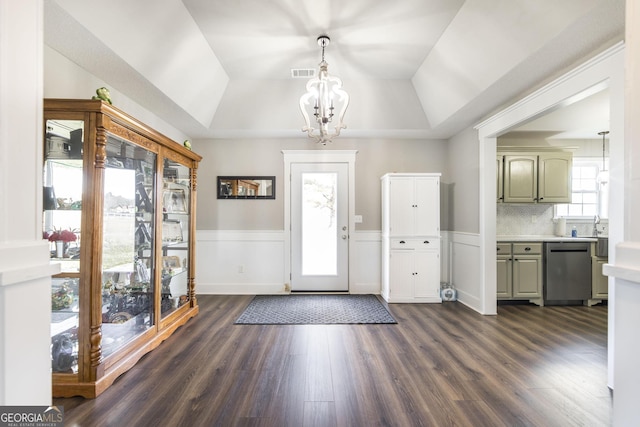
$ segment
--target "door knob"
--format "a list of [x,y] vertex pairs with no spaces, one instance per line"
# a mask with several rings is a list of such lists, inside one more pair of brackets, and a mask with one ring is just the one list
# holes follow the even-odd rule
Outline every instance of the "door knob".
[[344,231],[348,230],[347,229],[347,226],[343,226],[342,229]]
[[341,236],[343,240],[346,239],[347,239],[347,235],[343,235]]

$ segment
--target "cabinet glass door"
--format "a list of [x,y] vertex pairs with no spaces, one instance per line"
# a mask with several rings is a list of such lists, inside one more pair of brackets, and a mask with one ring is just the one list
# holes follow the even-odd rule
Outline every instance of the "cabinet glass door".
[[61,264],[61,273],[52,278],[51,303],[51,349],[52,371],[56,373],[78,373],[78,336],[80,273],[80,237],[82,205],[83,170],[82,149],[84,122],[77,120],[48,120],[46,126],[43,179],[43,237],[49,241],[51,262]]
[[189,282],[189,238],[191,185],[190,168],[167,159],[164,163],[163,176],[162,204],[163,208],[162,239],[162,279],[161,316],[163,317],[173,312],[189,301],[189,294],[188,290]]
[[154,326],[154,238],[154,228],[155,212],[153,200],[156,166],[156,154],[112,135],[107,136],[107,154],[104,173],[102,277],[102,346],[103,356],[108,356],[134,338]]

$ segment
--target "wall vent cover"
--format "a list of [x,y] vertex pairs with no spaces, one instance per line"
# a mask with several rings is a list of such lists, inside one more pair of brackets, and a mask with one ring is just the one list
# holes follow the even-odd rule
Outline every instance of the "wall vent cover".
[[315,69],[310,68],[308,69],[291,69],[291,77],[294,78],[306,78],[306,79],[314,77],[316,73]]

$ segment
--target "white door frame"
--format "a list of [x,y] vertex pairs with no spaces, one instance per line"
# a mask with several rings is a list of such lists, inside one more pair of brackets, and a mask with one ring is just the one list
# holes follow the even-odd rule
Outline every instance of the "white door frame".
[[[357,150],[282,150],[284,163],[284,171],[283,176],[284,188],[284,277],[285,289],[291,290],[291,237],[291,202],[290,198],[291,186],[291,163],[348,163],[348,222],[349,236],[351,236],[355,229],[355,162]],[[354,250],[354,246],[350,240],[348,254],[350,267],[355,255]],[[349,268],[348,281],[348,288],[351,289],[352,268]]]

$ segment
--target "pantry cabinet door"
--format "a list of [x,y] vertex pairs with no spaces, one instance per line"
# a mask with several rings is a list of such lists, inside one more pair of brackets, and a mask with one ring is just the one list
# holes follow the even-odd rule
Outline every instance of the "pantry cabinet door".
[[440,216],[439,183],[439,179],[430,177],[415,178],[415,209],[416,213],[415,222],[415,230],[414,235],[419,236],[439,236],[440,226]]
[[390,212],[389,219],[389,233],[396,236],[407,235],[413,235],[415,212],[416,211],[414,197],[414,179],[411,177],[394,177],[389,184],[390,189],[389,194],[389,208]]

